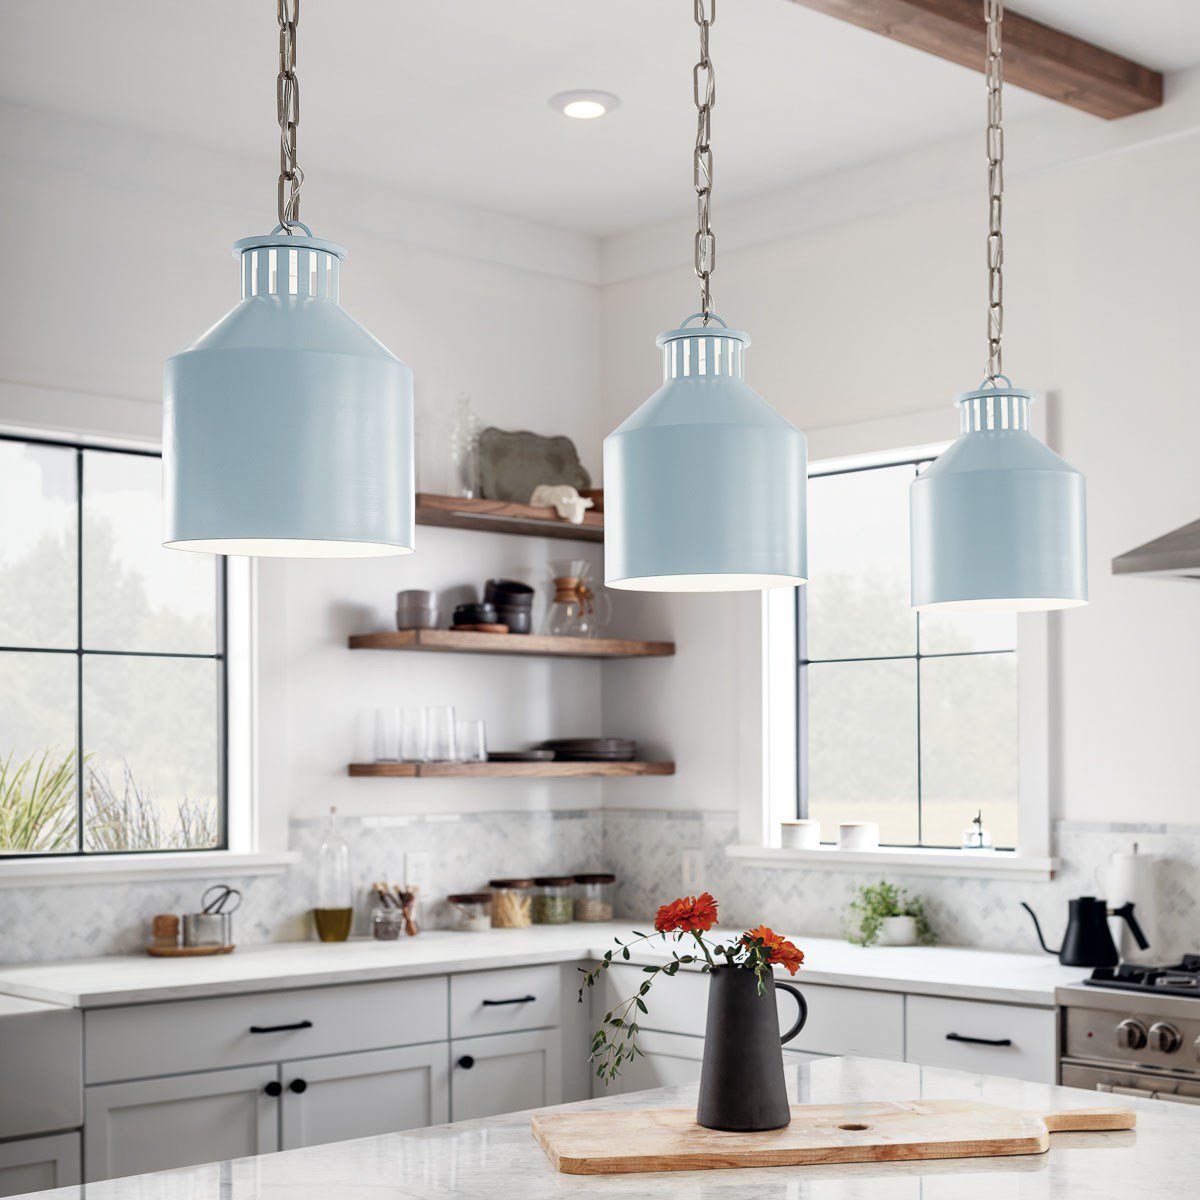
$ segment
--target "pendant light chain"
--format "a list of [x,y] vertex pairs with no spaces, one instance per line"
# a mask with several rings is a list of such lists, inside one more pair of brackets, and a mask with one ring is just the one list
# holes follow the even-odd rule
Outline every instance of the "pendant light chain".
[[1003,77],[1001,27],[1003,17],[1003,0],[984,0],[987,42],[985,72],[987,91],[987,128],[986,141],[988,168],[989,215],[987,245],[988,282],[987,355],[986,381],[989,386],[1002,376],[1003,286],[1003,257],[1002,208],[1004,184],[1004,137],[1002,123],[1002,99]]
[[709,55],[709,31],[716,18],[716,0],[694,0],[694,19],[700,30],[700,57],[693,70],[693,97],[697,112],[697,132],[695,141],[693,170],[697,204],[698,227],[694,247],[694,271],[700,281],[701,311],[704,326],[710,324],[712,305],[710,278],[715,265],[716,239],[710,225],[710,203],[713,173],[713,162],[710,142],[711,124],[711,111],[715,104],[715,75]]
[[277,187],[277,207],[278,223],[287,235],[305,231],[299,224],[299,203],[305,174],[297,163],[296,140],[299,118],[299,85],[295,70],[297,57],[297,30],[300,0],[278,0],[279,48],[279,65],[277,81],[277,117],[280,130],[280,171]]

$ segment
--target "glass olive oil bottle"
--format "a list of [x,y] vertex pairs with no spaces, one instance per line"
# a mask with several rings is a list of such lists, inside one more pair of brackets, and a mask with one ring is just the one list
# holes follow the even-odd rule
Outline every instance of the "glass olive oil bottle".
[[351,875],[349,847],[337,828],[335,807],[331,807],[330,814],[324,837],[318,849],[317,876],[317,901],[313,913],[316,929],[321,942],[340,942],[348,939],[353,919],[353,887]]

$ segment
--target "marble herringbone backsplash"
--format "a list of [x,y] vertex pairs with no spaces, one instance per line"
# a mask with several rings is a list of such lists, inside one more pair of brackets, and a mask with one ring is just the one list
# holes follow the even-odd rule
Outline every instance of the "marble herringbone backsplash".
[[[1027,900],[1039,911],[1048,940],[1059,938],[1069,897],[1102,891],[1103,871],[1112,853],[1138,843],[1143,851],[1161,857],[1158,956],[1164,961],[1200,947],[1200,826],[1057,823],[1054,848],[1063,865],[1058,877],[1044,884],[991,878],[906,876],[892,871],[763,868],[727,858],[723,849],[737,838],[732,812],[596,809],[570,812],[516,812],[345,820],[341,829],[350,844],[356,877],[364,882],[356,932],[365,933],[370,904],[365,888],[372,879],[402,879],[405,854],[427,854],[428,869],[423,880],[423,921],[431,927],[446,923],[445,894],[482,887],[490,877],[609,869],[618,873],[618,912],[640,920],[681,890],[681,850],[698,849],[703,861],[701,886],[718,897],[724,924],[765,924],[797,934],[840,936],[846,910],[859,884],[882,875],[924,898],[931,921],[942,942],[1032,953],[1038,946],[1020,900]],[[142,946],[152,914],[192,910],[211,879],[192,878],[181,884],[169,881],[0,889],[0,962],[34,961],[135,952]],[[324,821],[292,821],[289,840],[301,860],[283,875],[223,879],[244,891],[243,907],[235,919],[236,939],[241,946],[308,937],[315,882],[315,856]]]

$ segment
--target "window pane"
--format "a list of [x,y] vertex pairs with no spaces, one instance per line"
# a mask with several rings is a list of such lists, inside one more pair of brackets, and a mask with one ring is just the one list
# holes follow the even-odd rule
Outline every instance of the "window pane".
[[916,620],[909,603],[908,487],[916,473],[911,464],[814,478],[809,480],[809,543],[810,581],[804,590],[807,607],[807,658],[819,659],[915,654]]
[[106,656],[89,656],[84,661],[84,742],[86,755],[84,848],[92,851],[203,848],[219,844],[218,733],[220,662],[207,660]]
[[1004,650],[1016,649],[1017,622],[1015,613],[975,613],[934,611],[919,614],[921,654],[936,654]]
[[84,456],[84,642],[86,648],[210,654],[216,651],[216,557],[162,548],[161,460],[154,457],[87,451]]
[[910,844],[917,842],[916,681],[914,660],[896,661],[817,664],[804,668],[807,677],[808,747],[808,816],[821,820],[823,841],[836,841],[838,824],[843,821],[866,820],[879,822],[881,843]]
[[73,648],[77,642],[76,590],[77,568],[76,520],[76,453],[71,449],[0,440],[0,645],[32,647]]
[[1013,653],[921,660],[922,819],[925,844],[959,847],[964,830],[979,810],[998,847],[1014,847],[1017,843],[1018,755],[1017,657]]
[[0,852],[70,852],[76,850],[76,657],[71,654],[39,654],[0,652]]

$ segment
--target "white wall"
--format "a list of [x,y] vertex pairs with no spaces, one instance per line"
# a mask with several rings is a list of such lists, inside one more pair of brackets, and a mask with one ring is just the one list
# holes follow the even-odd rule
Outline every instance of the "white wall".
[[[1110,125],[1064,112],[1055,120],[1010,129],[1007,142],[1005,367],[1016,383],[1054,394],[1051,440],[1088,479],[1091,606],[1056,620],[1056,715],[1060,736],[1053,783],[1057,816],[1079,820],[1196,821],[1198,809],[1200,690],[1200,587],[1110,576],[1111,557],[1200,515],[1195,459],[1200,430],[1194,350],[1200,315],[1200,242],[1195,223],[1200,174],[1200,71],[1169,78],[1166,108]],[[984,174],[979,137],[930,148],[773,197],[713,207],[720,248],[714,283],[717,312],[753,335],[746,379],[780,411],[807,430],[945,407],[945,437],[956,433],[953,394],[979,385],[984,357]],[[749,600],[728,596],[638,600],[646,627],[677,637],[680,656],[645,689],[616,682],[605,690],[605,712],[622,712],[678,753],[679,774],[651,790],[647,781],[605,791],[608,804],[735,810],[739,768],[730,746],[740,718],[736,650],[724,633],[744,617]],[[604,404],[612,426],[658,386],[661,368],[652,338],[695,308],[688,226],[681,222],[610,240],[604,247],[603,331],[606,346]]]

